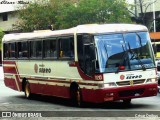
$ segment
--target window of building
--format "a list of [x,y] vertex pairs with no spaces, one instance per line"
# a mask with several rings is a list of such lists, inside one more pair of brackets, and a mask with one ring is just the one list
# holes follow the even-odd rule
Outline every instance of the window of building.
[[3,13],[2,16],[3,21],[8,21],[8,13]]

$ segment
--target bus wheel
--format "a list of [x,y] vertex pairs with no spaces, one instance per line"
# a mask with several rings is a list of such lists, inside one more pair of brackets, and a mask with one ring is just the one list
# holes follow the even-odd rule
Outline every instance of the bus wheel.
[[126,105],[130,105],[131,103],[131,99],[126,99],[122,101],[124,102],[123,103]]
[[31,93],[30,86],[28,81],[26,81],[25,84],[24,93],[25,91],[25,96],[27,99],[31,98]]
[[[82,102],[82,97],[81,90],[78,85],[77,87],[73,87],[72,89],[72,86],[70,90],[71,100],[71,104],[75,106],[83,107],[84,105],[83,100]],[[74,88],[74,89],[73,90],[73,88]]]

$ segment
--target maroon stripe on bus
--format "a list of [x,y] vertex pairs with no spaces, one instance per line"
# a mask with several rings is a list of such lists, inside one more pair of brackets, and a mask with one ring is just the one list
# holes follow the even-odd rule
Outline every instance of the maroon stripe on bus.
[[10,66],[5,66],[3,67],[4,73],[6,73],[17,74],[17,72],[15,68],[16,67]]
[[14,64],[15,65],[16,64],[15,61],[3,61],[3,64]]
[[[10,74],[15,75],[15,78],[15,79],[12,79],[12,83],[10,80],[11,79],[5,78],[4,77],[4,81],[7,83],[11,83],[13,84],[7,84],[5,85],[11,88],[14,86],[12,86],[15,81],[15,80],[16,78],[17,84],[18,82],[18,86],[21,92],[22,88],[22,83],[20,82],[18,69],[15,61],[3,61],[3,65],[4,75],[6,73]],[[14,84],[16,88],[17,91],[18,89],[16,84]],[[7,65],[8,65],[8,66],[4,66]],[[12,66],[9,65],[14,65]]]
[[17,90],[18,90],[15,80],[16,79],[10,78],[4,78],[5,80],[4,81],[5,85],[12,89]]
[[33,84],[30,83],[31,94],[32,93],[41,94],[54,96],[66,98],[70,98],[70,91],[69,87],[59,86],[53,85],[55,86],[51,85],[47,85],[39,84],[35,84],[31,83]]
[[95,80],[94,75],[91,77],[85,74],[81,69],[78,62],[75,62],[75,66],[76,66],[79,73],[82,79],[90,81],[104,81],[102,80]]

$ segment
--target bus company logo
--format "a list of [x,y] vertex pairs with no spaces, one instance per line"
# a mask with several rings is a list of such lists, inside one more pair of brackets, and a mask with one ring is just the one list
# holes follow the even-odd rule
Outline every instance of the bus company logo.
[[51,73],[51,68],[45,68],[45,65],[39,65],[39,67],[36,63],[34,66],[34,69],[35,73]]
[[127,75],[126,79],[131,79],[142,78],[142,75]]
[[35,73],[38,73],[38,65],[36,64],[35,63],[34,68]]
[[120,78],[122,80],[124,80],[125,76],[123,75],[121,75]]

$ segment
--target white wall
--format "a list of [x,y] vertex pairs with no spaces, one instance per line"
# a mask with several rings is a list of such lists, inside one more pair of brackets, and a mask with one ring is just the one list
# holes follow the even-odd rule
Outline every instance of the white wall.
[[4,78],[3,69],[1,65],[0,67],[0,80],[3,80]]

